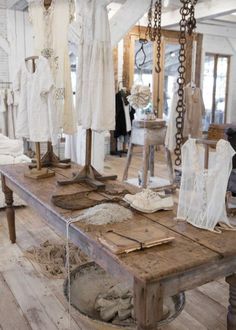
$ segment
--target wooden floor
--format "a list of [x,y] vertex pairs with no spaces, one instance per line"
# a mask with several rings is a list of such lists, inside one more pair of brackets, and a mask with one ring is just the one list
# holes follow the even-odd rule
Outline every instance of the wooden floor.
[[[47,226],[44,222],[32,209],[26,207],[17,209],[16,216],[17,244],[13,245],[9,243],[6,222],[5,212],[0,210],[0,329],[7,330],[22,330],[35,329],[50,330],[59,329],[64,330],[69,328],[68,316],[67,311],[68,305],[62,290],[63,280],[48,279],[41,273],[39,268],[24,257],[24,251],[33,245],[38,245],[47,240],[51,240],[61,242],[63,239]],[[187,301],[185,308],[181,315],[169,325],[161,329],[166,330],[221,330],[226,329],[226,322],[228,299],[228,287],[223,278],[219,280],[205,285],[195,290],[190,291],[186,293]],[[105,167],[106,172],[121,175],[124,165],[125,158],[112,157],[108,156]],[[71,329],[94,330],[94,327],[86,328],[81,324],[79,314],[72,308]],[[141,158],[139,153],[132,165],[130,173],[136,175],[141,163]],[[165,168],[162,163],[159,173],[165,174]]]

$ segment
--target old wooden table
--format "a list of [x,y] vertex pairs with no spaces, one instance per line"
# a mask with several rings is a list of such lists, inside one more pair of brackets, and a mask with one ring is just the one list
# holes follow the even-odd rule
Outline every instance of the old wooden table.
[[[115,256],[100,244],[98,238],[100,233],[110,228],[116,229],[122,228],[123,223],[104,226],[89,226],[79,223],[71,224],[70,229],[70,237],[73,242],[105,269],[116,276],[123,277],[133,282],[135,297],[135,308],[138,325],[137,330],[155,330],[157,321],[161,319],[163,304],[163,297],[174,295],[180,292],[194,288],[213,280],[225,276],[230,286],[230,304],[228,312],[228,330],[236,330],[236,275],[236,255],[235,232],[225,232],[220,235],[197,229],[183,222],[179,223],[173,220],[174,214],[170,212],[158,212],[147,216],[144,216],[138,213],[134,213],[133,218],[128,223],[130,230],[139,223],[155,223],[155,225],[175,237],[175,241],[169,245],[155,247],[145,250],[124,255]],[[80,212],[69,212],[54,206],[51,202],[51,195],[56,194],[64,194],[81,191],[86,191],[89,187],[78,185],[60,187],[56,184],[57,180],[70,177],[75,168],[65,170],[56,168],[56,176],[39,181],[23,177],[27,165],[12,165],[10,166],[1,166],[2,182],[7,206],[6,210],[10,236],[12,243],[16,242],[15,225],[15,219],[13,203],[13,192],[15,192],[40,214],[48,224],[65,235],[67,222],[70,217]],[[99,200],[103,198],[102,194],[94,193],[94,197]]]

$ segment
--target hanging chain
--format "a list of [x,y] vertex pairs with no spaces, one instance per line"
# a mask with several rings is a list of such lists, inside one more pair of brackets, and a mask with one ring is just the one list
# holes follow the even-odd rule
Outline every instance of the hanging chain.
[[183,138],[183,124],[185,108],[184,99],[185,72],[186,72],[185,64],[186,58],[186,44],[187,18],[190,12],[189,8],[189,4],[192,0],[181,0],[182,6],[180,10],[181,18],[179,25],[180,25],[180,32],[179,41],[180,47],[178,59],[180,64],[178,70],[179,76],[177,80],[178,88],[178,100],[176,110],[177,111],[176,124],[177,132],[175,136],[176,140],[176,146],[174,152],[176,156],[175,163],[176,167],[181,165],[181,149]]
[[[159,75],[161,71],[161,41],[162,33],[161,26],[162,6],[162,0],[156,0],[154,4],[154,9],[153,6],[153,0],[151,0],[150,7],[148,13],[148,24],[146,30],[146,34],[145,32],[146,40],[149,36],[149,39],[153,42],[157,41],[156,42],[157,46],[157,60],[155,68],[155,72]],[[159,107],[159,84],[158,82],[158,98],[157,102]],[[158,75],[158,79],[159,81],[159,77]]]
[[[157,64],[155,70],[158,75],[161,71],[161,67],[160,63],[161,57],[161,36],[162,38],[161,24],[162,6],[162,0],[158,0],[160,1],[156,1],[157,8],[158,14],[158,18],[157,35]],[[155,11],[156,13],[156,10]]]
[[196,28],[195,10],[195,7],[197,3],[197,0],[195,0],[191,2],[190,7],[190,15],[187,21],[187,30],[189,35],[191,36],[193,32]]
[[153,41],[153,35],[152,24],[152,20],[153,14],[152,16],[153,10],[153,0],[151,0],[150,7],[148,13],[148,23],[145,34],[146,39],[148,39],[148,36],[150,40]]

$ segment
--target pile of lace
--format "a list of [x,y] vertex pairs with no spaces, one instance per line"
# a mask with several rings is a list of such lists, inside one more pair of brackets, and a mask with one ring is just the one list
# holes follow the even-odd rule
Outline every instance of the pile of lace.
[[151,98],[151,93],[150,88],[149,86],[137,85],[139,84],[135,85],[134,85],[131,90],[131,95],[127,98],[129,102],[129,103],[135,110],[139,109],[143,109],[147,107],[150,102]]
[[156,212],[160,210],[172,210],[174,205],[173,199],[172,196],[166,196],[164,193],[156,192],[150,189],[144,189],[144,190],[134,195],[130,194],[126,194],[123,199],[133,208],[144,213],[152,213]]

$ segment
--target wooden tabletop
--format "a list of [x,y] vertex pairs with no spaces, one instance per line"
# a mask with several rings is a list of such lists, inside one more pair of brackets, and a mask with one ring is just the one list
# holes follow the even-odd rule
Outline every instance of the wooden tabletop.
[[[236,257],[236,243],[235,245],[236,232],[225,232],[221,234],[217,234],[198,229],[186,223],[174,220],[175,214],[169,211],[157,212],[153,214],[144,215],[138,212],[133,211],[133,219],[121,223],[98,226],[79,223],[72,224],[70,228],[70,237],[73,242],[78,245],[89,255],[97,261],[109,271],[114,272],[118,275],[125,275],[125,277],[148,281],[157,281],[178,275],[185,274],[202,266],[213,266],[225,259],[229,257]],[[67,211],[53,205],[51,201],[51,195],[68,194],[91,189],[83,184],[78,184],[67,186],[58,186],[57,181],[66,178],[70,178],[73,172],[78,171],[79,166],[73,166],[72,169],[55,169],[56,173],[55,177],[50,178],[37,181],[24,177],[24,173],[27,168],[26,164],[0,166],[0,171],[6,180],[6,185],[12,190],[17,193],[33,207],[38,211],[50,225],[65,235],[66,231],[66,224],[69,218],[78,215],[84,211]],[[130,231],[139,223],[147,225],[151,223],[175,238],[173,243],[127,254],[117,256],[112,254],[109,250],[102,246],[98,239],[101,234],[109,229],[119,229],[126,225]],[[102,192],[94,192],[93,197],[99,200],[105,198]],[[120,188],[121,184],[114,181],[108,185],[116,185]]]

